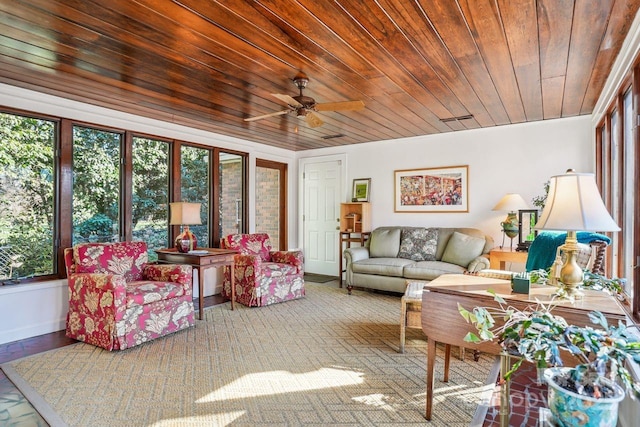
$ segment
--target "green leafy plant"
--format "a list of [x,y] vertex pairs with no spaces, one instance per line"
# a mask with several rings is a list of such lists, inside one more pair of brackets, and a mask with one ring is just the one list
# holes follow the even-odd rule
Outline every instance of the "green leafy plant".
[[542,211],[544,209],[549,190],[550,185],[550,181],[546,181],[543,186],[544,191],[544,195],[540,196],[536,196],[532,198],[532,204],[540,210]]
[[[525,360],[534,363],[539,368],[556,367],[563,366],[562,353],[571,354],[581,362],[574,369],[569,371],[569,377],[565,379],[578,394],[599,398],[607,393],[606,379],[619,380],[623,387],[633,396],[640,396],[640,382],[635,382],[624,362],[640,364],[640,341],[631,331],[639,325],[609,325],[604,315],[596,310],[588,314],[593,326],[582,326],[568,325],[565,319],[552,313],[553,305],[539,303],[522,310],[507,305],[504,299],[492,292],[498,307],[476,307],[469,311],[460,305],[458,307],[460,314],[477,329],[478,334],[468,333],[463,339],[468,342],[497,341],[507,353],[521,357],[505,375],[506,380],[518,369]],[[496,317],[502,322],[495,322]]]
[[[603,275],[592,272],[588,270],[583,270],[583,284],[580,286],[584,289],[603,291],[615,296],[619,301],[624,302],[627,298],[624,287],[624,280],[619,278],[609,278]],[[550,273],[550,268],[548,269],[540,269],[529,272],[531,283],[549,285]],[[571,297],[562,292],[562,286],[560,286],[556,295],[561,298],[566,298],[571,299]],[[560,281],[559,285],[563,284]]]

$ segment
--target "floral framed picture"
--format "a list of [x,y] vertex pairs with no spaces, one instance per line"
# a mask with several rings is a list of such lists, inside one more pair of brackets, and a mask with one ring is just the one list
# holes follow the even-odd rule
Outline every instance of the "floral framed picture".
[[353,183],[352,202],[368,202],[369,200],[371,178],[367,178],[365,179],[354,179]]
[[468,165],[453,166],[395,171],[394,212],[468,212]]

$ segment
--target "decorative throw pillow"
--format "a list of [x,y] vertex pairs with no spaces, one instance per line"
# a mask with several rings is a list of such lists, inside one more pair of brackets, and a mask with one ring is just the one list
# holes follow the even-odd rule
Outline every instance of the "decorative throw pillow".
[[401,236],[401,229],[393,227],[392,228],[380,227],[372,232],[369,239],[369,250],[371,258],[385,257],[388,258],[396,258],[398,254]]
[[142,271],[148,260],[147,244],[144,242],[118,242],[116,243],[83,243],[79,244],[74,247],[74,258],[77,273],[91,273],[114,274],[124,275],[127,282],[142,279]]
[[432,261],[436,259],[436,253],[438,234],[438,229],[414,228],[416,229],[403,229],[402,234],[400,248],[398,256],[400,258],[410,259],[416,261]]
[[448,242],[442,257],[442,261],[458,265],[466,268],[472,260],[481,255],[485,244],[485,239],[470,236],[462,233],[454,232]]

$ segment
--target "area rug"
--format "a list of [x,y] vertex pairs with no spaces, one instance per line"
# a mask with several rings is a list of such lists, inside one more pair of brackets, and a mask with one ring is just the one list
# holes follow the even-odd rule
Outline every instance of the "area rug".
[[[397,353],[400,310],[400,297],[356,291],[350,297],[341,290],[325,285],[308,284],[306,298],[260,308],[248,308],[238,304],[232,312],[229,303],[206,309],[204,321],[198,321],[195,327],[121,352],[110,352],[81,343],[39,354],[2,365],[3,370],[51,425],[96,426],[424,426],[426,354],[426,343],[420,330],[409,330],[405,355]],[[449,383],[442,383],[442,349],[438,348],[432,426],[468,426],[479,404],[485,403],[494,387],[489,374],[494,364],[494,357],[482,355],[479,362],[474,362],[468,351],[465,362],[452,356]]]
[[304,273],[304,278],[305,282],[324,283],[330,282],[331,281],[338,280],[338,276],[334,276],[312,273]]

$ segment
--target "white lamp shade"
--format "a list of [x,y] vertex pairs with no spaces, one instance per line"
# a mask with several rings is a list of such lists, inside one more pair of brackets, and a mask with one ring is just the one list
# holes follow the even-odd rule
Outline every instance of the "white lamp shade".
[[619,231],[620,229],[607,210],[603,202],[595,180],[594,174],[586,173],[576,173],[571,171],[563,175],[552,176],[550,180],[549,191],[543,211],[534,229],[568,231]]
[[201,224],[200,211],[200,203],[175,202],[170,204],[170,225],[194,225]]
[[500,200],[492,210],[495,211],[516,212],[514,211],[529,209],[529,207],[523,198],[519,194],[513,193],[508,193]]

